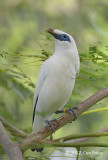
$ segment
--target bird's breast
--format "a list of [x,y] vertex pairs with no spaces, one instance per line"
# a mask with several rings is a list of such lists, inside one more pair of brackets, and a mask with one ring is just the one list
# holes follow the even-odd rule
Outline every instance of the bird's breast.
[[57,60],[53,60],[49,67],[49,71],[47,79],[47,84],[49,84],[49,92],[53,98],[53,100],[58,103],[60,107],[64,106],[67,102],[70,97],[74,86],[76,75],[74,64],[73,66],[67,63],[67,61],[62,61],[59,59],[55,59]]

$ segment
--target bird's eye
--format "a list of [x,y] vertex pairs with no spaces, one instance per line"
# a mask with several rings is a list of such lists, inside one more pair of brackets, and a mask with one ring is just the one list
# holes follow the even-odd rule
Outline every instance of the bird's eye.
[[61,34],[60,36],[59,34],[59,39],[62,41],[66,41],[70,42],[70,39],[68,35],[66,34]]
[[63,35],[63,38],[66,38],[66,35]]

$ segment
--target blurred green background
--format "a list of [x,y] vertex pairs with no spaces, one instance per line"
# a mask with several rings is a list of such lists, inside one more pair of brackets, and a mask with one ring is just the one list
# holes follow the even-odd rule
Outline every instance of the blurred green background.
[[[37,79],[38,74],[42,63],[46,59],[54,52],[54,40],[45,30],[49,28],[56,28],[66,32],[72,35],[76,42],[78,49],[81,62],[81,66],[79,74],[77,77],[73,93],[66,107],[75,106],[90,96],[97,91],[104,88],[108,86],[108,0],[96,0],[92,1],[86,0],[20,0],[0,0],[0,114],[9,122],[19,128],[26,131],[31,132],[32,124],[32,105],[34,89]],[[67,125],[59,130],[53,137],[59,137],[74,133],[94,132],[106,126],[108,113],[106,112],[98,112],[78,117],[78,120],[72,123]],[[103,155],[100,157],[99,155],[95,156],[89,156],[88,159],[107,159],[108,154],[107,149],[103,148],[97,148],[97,150],[102,151]],[[93,106],[91,109],[95,109],[100,108],[107,107],[108,99],[105,99]],[[0,160],[5,160],[8,158],[0,145]],[[92,142],[94,141],[99,142],[104,142],[108,141],[108,137],[102,138],[90,140],[88,141]],[[29,155],[30,156],[33,154],[29,151],[30,152],[25,153],[25,157]],[[17,138],[12,137],[13,141]],[[34,156],[37,154],[33,152]],[[91,148],[87,149],[91,151]],[[67,132],[68,127],[69,131]]]

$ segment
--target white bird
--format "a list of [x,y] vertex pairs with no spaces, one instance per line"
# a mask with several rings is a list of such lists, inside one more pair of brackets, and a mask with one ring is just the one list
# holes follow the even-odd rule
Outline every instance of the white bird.
[[33,108],[33,132],[36,132],[40,130],[44,127],[45,127],[45,122],[50,122],[51,119],[53,114],[59,109],[64,107],[64,106],[68,101],[71,95],[72,91],[73,90],[76,76],[76,73],[79,71],[80,65],[79,57],[75,41],[74,41],[73,37],[66,33],[56,29],[48,29],[47,31],[54,37],[55,41],[55,49],[54,54],[43,63],[39,73],[34,95]]

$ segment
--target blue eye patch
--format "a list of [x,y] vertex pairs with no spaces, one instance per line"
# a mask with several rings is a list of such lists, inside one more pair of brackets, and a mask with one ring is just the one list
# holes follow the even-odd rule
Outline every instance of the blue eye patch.
[[53,36],[57,39],[61,41],[67,41],[71,43],[70,38],[67,34],[59,34],[53,33]]

